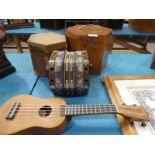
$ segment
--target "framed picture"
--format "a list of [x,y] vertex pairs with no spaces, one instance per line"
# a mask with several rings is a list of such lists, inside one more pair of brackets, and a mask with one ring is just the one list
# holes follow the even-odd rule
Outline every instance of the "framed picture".
[[121,124],[123,134],[142,134],[142,135],[146,134],[148,135],[155,134],[155,75],[140,75],[136,76],[110,76],[104,77],[104,81],[113,104],[118,105],[126,104],[127,105],[139,105],[143,106],[147,110],[149,114],[151,119],[150,122],[145,123],[139,122],[134,122],[134,126],[132,123],[131,125],[131,121],[119,115],[117,115],[120,126]]

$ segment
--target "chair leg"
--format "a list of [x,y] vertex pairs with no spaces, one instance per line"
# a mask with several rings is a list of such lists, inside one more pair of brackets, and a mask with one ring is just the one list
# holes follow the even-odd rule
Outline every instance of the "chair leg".
[[19,53],[23,53],[23,49],[21,45],[20,36],[18,35],[13,35],[13,38],[16,44],[17,49]]

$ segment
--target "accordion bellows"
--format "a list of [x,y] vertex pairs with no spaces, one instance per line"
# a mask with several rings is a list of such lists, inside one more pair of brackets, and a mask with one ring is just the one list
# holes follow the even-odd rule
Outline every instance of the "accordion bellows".
[[78,51],[74,52],[60,51],[53,51],[49,60],[48,66],[49,80],[50,89],[52,90],[55,95],[68,96],[76,96],[83,95],[87,94],[89,87],[89,63],[88,56],[86,51]]

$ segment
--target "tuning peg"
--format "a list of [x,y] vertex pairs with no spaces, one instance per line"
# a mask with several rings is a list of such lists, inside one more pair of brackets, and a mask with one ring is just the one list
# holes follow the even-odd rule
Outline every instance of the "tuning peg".
[[135,104],[131,105],[134,106],[138,106]]
[[144,127],[148,126],[147,125],[145,122],[141,122],[141,126]]
[[133,127],[134,125],[134,121],[132,120],[130,120],[130,123]]

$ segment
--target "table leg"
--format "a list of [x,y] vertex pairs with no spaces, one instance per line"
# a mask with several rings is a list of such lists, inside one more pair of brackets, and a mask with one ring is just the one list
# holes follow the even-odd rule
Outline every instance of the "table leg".
[[18,35],[13,35],[13,38],[16,44],[17,49],[19,53],[23,53],[23,50],[21,45],[20,36]]
[[[139,41],[132,38],[130,38],[127,40],[126,41],[115,38],[114,40],[114,44],[115,43],[122,46],[127,48],[131,50],[133,50],[139,53],[143,54],[144,53],[149,54],[150,52],[146,49],[147,43],[149,38],[148,37],[144,37],[146,38],[142,41]],[[129,41],[137,44],[141,46],[143,47],[141,48],[137,47],[128,43]]]

